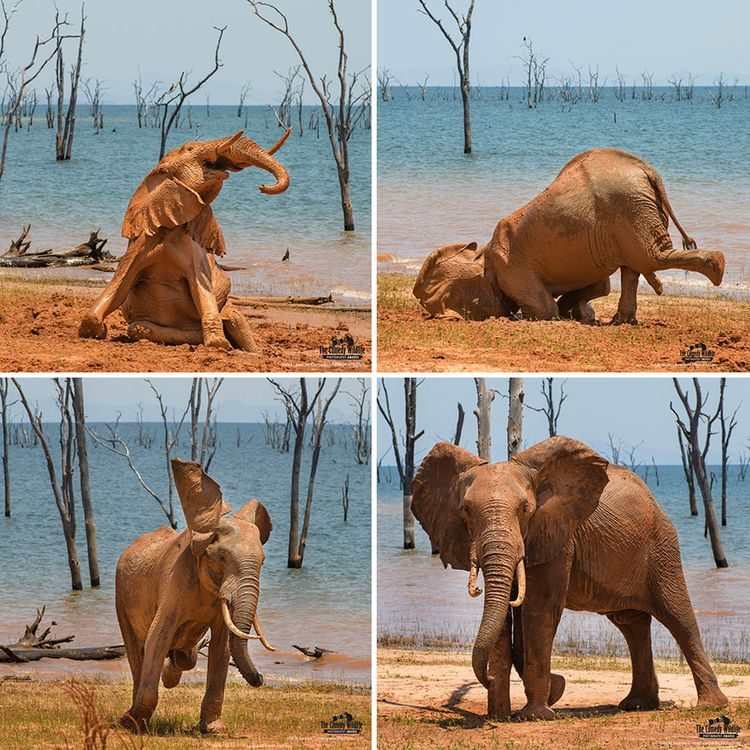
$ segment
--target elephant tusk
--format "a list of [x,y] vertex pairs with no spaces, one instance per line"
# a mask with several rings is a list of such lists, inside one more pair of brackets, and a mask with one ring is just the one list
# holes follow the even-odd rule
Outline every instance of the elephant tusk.
[[477,587],[476,583],[478,575],[478,567],[476,562],[472,561],[470,571],[470,575],[468,585],[468,592],[471,597],[477,597],[482,593],[482,589]]
[[272,652],[276,651],[276,649],[268,643],[263,634],[260,625],[256,612],[253,623],[258,638],[263,646],[268,650]]
[[278,151],[287,139],[292,131],[292,127],[290,126],[275,145],[268,149],[266,153],[272,155]]
[[517,566],[516,573],[518,584],[518,594],[516,599],[510,602],[510,606],[515,608],[521,606],[524,601],[526,593],[526,581],[525,568],[523,559],[520,559]]
[[222,598],[221,605],[223,618],[226,626],[231,633],[237,637],[246,640],[256,639],[260,640],[261,636],[244,633],[233,623],[226,600]]

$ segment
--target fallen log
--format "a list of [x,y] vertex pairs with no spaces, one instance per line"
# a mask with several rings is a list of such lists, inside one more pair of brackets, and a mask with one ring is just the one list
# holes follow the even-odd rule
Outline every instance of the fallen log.
[[115,257],[111,253],[103,251],[108,239],[100,239],[98,235],[99,230],[90,233],[88,241],[72,248],[56,252],[50,249],[32,253],[28,252],[31,242],[26,240],[31,225],[25,227],[19,239],[12,243],[8,251],[0,256],[0,267],[25,268],[38,268],[75,267],[101,263],[103,261],[114,261]]
[[269,305],[296,305],[317,306],[327,304],[332,304],[334,300],[331,294],[326,297],[318,296],[311,296],[307,297],[301,296],[273,297],[240,297],[232,295],[230,299],[234,304],[241,305],[256,305],[260,304]]
[[117,645],[102,647],[68,648],[41,648],[0,645],[0,663],[26,663],[47,658],[58,659],[68,659],[76,661],[95,660],[108,660],[120,658],[126,654],[124,645]]

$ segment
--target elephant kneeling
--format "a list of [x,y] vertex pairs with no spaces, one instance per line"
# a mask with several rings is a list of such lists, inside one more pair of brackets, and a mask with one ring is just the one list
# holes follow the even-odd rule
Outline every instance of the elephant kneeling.
[[[178,685],[183,672],[195,667],[200,643],[210,629],[205,697],[201,703],[200,728],[202,732],[218,731],[230,656],[246,681],[256,688],[264,683],[248,652],[248,640],[257,639],[269,650],[274,650],[263,637],[257,616],[261,567],[265,558],[263,547],[272,529],[271,518],[262,503],[252,499],[230,517],[223,517],[232,510],[223,499],[219,485],[206,474],[198,463],[172,460],[174,478],[188,527],[181,534],[167,526],[137,538],[121,555],[116,570],[116,611],[133,679],[133,703],[120,722],[128,728],[142,732],[157,706],[159,679],[167,689]],[[254,626],[256,635],[249,634]]]

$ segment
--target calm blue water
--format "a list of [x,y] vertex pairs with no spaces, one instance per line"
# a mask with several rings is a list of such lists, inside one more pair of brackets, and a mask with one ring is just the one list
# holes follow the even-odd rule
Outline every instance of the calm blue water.
[[[750,547],[746,544],[750,527],[750,482],[737,481],[737,466],[730,466],[728,489],[728,526],[720,529],[730,568],[721,570],[715,568],[709,540],[703,538],[702,503],[698,495],[700,517],[690,517],[686,485],[681,466],[660,466],[658,487],[651,468],[648,481],[651,490],[677,529],[687,583],[706,647],[716,657],[750,659],[746,632],[750,624],[750,603],[746,595],[750,584]],[[382,467],[378,494],[378,630],[380,634],[405,634],[417,638],[450,635],[463,643],[472,643],[481,620],[482,598],[470,599],[466,593],[467,573],[444,568],[438,556],[431,556],[428,537],[417,522],[416,551],[403,551],[402,500],[395,467]],[[626,654],[624,639],[607,619],[596,614],[565,611],[558,631],[555,648],[565,651],[567,644],[576,642],[592,652],[606,652],[612,643],[622,654]],[[655,652],[667,656],[676,656],[678,652],[674,639],[656,622],[652,628]],[[714,501],[719,512],[720,488],[714,485]],[[711,469],[720,478],[720,467]]]
[[[324,441],[316,482],[313,513],[303,569],[291,571],[286,568],[289,521],[289,490],[292,453],[281,453],[266,445],[262,424],[219,424],[219,447],[209,472],[220,483],[225,499],[235,510],[255,496],[268,508],[275,527],[266,546],[266,561],[262,569],[259,614],[266,638],[280,651],[272,655],[255,643],[250,652],[267,674],[300,678],[313,676],[370,682],[370,467],[356,464],[349,425],[328,426],[327,431],[335,442]],[[121,551],[138,536],[168,523],[155,501],[143,491],[124,460],[100,446],[90,446],[92,496],[95,505],[102,588],[72,593],[62,532],[41,448],[11,447],[13,518],[0,518],[0,642],[15,642],[24,624],[32,621],[36,607],[46,603],[48,615],[59,623],[56,634],[75,633],[77,646],[121,643],[114,608],[114,568]],[[129,443],[134,460],[148,484],[166,491],[161,425],[146,425],[157,438],[151,449],[139,447],[134,438],[137,428],[132,424],[121,424],[119,432]],[[291,649],[291,643],[322,646],[338,653],[312,666]],[[350,480],[349,523],[342,522],[341,489],[348,473]],[[87,576],[85,534],[81,515],[77,537],[82,569]],[[172,455],[189,459],[188,429],[183,428],[182,443]],[[175,494],[176,511],[181,530],[185,523]],[[302,477],[308,469],[307,455]],[[51,436],[56,427],[47,425]],[[104,435],[101,426],[91,425]]]
[[[750,250],[750,172],[747,168],[747,155],[750,151],[750,99],[745,88],[737,87],[737,100],[725,102],[720,110],[709,100],[709,88],[696,88],[694,103],[671,101],[670,89],[656,89],[657,95],[665,94],[665,101],[617,100],[608,88],[599,102],[563,106],[560,101],[545,101],[534,111],[521,104],[522,88],[511,89],[510,101],[500,101],[496,89],[485,89],[482,100],[472,102],[473,156],[463,156],[462,105],[445,89],[430,89],[428,101],[420,101],[414,89],[411,101],[397,88],[391,101],[378,103],[378,252],[394,254],[401,259],[420,259],[437,246],[454,241],[487,242],[498,220],[543,191],[570,158],[585,150],[607,146],[628,150],[648,160],[663,176],[673,209],[681,223],[704,249],[722,249],[727,256],[727,280],[747,281],[746,264]],[[684,272],[665,272],[661,276],[684,282]],[[705,287],[710,283],[692,274],[693,283]],[[406,266],[418,268],[418,261]]]
[[[287,167],[292,181],[289,190],[279,196],[263,196],[257,188],[270,177],[263,170],[251,169],[231,176],[213,206],[227,241],[226,264],[247,266],[247,271],[231,274],[236,290],[242,293],[279,294],[335,294],[354,304],[370,300],[370,206],[371,130],[360,129],[350,138],[351,184],[356,233],[344,233],[337,176],[325,126],[319,136],[306,129],[301,139],[296,128],[276,157]],[[127,246],[120,233],[124,212],[135,188],[158,161],[160,132],[153,128],[138,129],[134,106],[105,106],[103,131],[96,136],[85,108],[79,110],[72,161],[58,164],[54,157],[54,131],[47,129],[41,106],[30,131],[11,133],[7,170],[0,182],[0,246],[3,252],[25,224],[32,222],[32,249],[70,247],[88,239],[89,230],[101,228],[101,236],[110,238],[108,248],[119,255]],[[169,149],[189,140],[219,138],[243,129],[246,120],[236,118],[236,107],[212,106],[209,119],[203,106],[193,107],[193,128],[189,130],[186,116],[180,130],[171,131]],[[246,135],[267,149],[283,134],[269,109],[261,106],[249,106]],[[285,248],[290,247],[291,262],[280,264]],[[307,123],[313,107],[306,107],[302,122]],[[93,276],[97,273],[78,271],[78,275]],[[35,277],[49,272],[35,271]]]

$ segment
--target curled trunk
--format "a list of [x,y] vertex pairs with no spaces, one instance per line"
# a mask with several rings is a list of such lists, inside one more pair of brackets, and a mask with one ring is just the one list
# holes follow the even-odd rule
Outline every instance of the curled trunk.
[[[245,138],[241,138],[228,149],[222,156],[237,165],[260,167],[273,175],[276,181],[273,185],[261,185],[260,190],[264,193],[272,195],[283,193],[289,187],[290,181],[289,175],[285,167],[280,163],[268,152],[264,150],[252,140]],[[275,152],[281,145],[278,144],[269,151]]]

